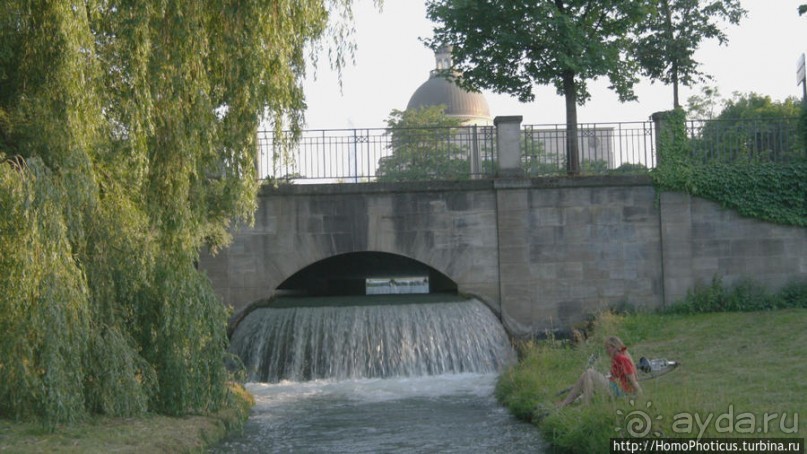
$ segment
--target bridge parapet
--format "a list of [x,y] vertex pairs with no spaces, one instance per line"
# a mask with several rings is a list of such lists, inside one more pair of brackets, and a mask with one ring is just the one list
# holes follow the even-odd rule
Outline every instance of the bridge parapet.
[[[495,126],[469,126],[446,128],[313,130],[302,131],[298,142],[292,140],[293,134],[287,133],[277,136],[265,130],[258,134],[258,154],[256,163],[259,178],[277,183],[347,183],[487,179],[518,176],[564,176],[567,172],[566,148],[568,143],[566,125],[552,124],[518,126],[522,117],[497,117]],[[801,146],[797,118],[685,121],[691,156],[704,161],[744,159],[750,157],[775,161],[804,158],[805,149]],[[645,174],[657,164],[657,139],[666,117],[658,113],[650,121],[619,123],[582,123],[577,125],[578,137],[579,169],[581,175]],[[506,146],[513,151],[518,150],[517,154],[499,149]]]
[[[567,135],[565,125],[521,125],[521,116],[505,116],[495,118],[495,126],[465,126],[445,128],[312,130],[302,131],[296,143],[291,132],[279,136],[267,131],[259,132],[257,162],[259,178],[275,182],[314,183],[348,183],[488,179],[519,176],[562,176],[567,173],[566,156]],[[578,144],[581,174],[586,175],[633,172],[640,174],[655,166],[654,129],[652,121],[627,123],[595,123],[578,125]]]

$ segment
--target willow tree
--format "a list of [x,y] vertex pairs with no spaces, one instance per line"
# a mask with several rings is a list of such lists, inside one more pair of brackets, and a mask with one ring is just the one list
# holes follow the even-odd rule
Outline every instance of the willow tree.
[[215,410],[225,399],[226,312],[206,279],[193,265],[201,247],[225,247],[232,222],[250,222],[255,205],[255,131],[263,116],[277,128],[299,128],[304,104],[302,85],[307,60],[325,40],[335,52],[338,67],[349,54],[350,0],[204,1],[104,0],[76,2],[31,2],[8,0],[0,4],[0,323],[0,415],[38,418],[49,423],[72,420],[90,413],[127,415],[150,411],[174,414]]
[[554,85],[559,95],[565,96],[567,135],[567,172],[574,175],[580,171],[577,132],[577,107],[589,100],[588,81],[607,76],[620,100],[625,101],[635,98],[632,88],[637,80],[638,68],[629,53],[632,33],[646,14],[645,2],[616,0],[533,0],[517,2],[506,0],[428,0],[427,15],[435,24],[433,38],[425,40],[432,49],[451,45],[454,67],[463,75],[458,84],[472,90],[486,89],[514,95],[522,102],[534,101],[533,85]]

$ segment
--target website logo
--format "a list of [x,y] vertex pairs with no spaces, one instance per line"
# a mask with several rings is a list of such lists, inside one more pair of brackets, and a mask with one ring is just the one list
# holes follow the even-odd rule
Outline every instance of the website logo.
[[[730,404],[725,412],[680,412],[673,415],[670,426],[673,433],[680,435],[687,435],[702,438],[707,431],[711,434],[739,434],[748,435],[755,434],[759,435],[777,432],[784,434],[797,434],[799,430],[799,414],[795,412],[767,412],[760,414],[735,410],[734,404]],[[663,437],[665,433],[657,427],[664,417],[656,413],[652,407],[652,401],[647,401],[644,408],[633,409],[626,413],[620,409],[616,410],[617,415],[622,417],[622,424],[614,430],[621,434],[632,438]],[[636,406],[636,401],[632,399],[628,402],[632,408]]]
[[[662,415],[656,415],[652,410],[652,401],[647,401],[644,409],[638,409],[630,411],[626,414],[620,409],[616,410],[616,414],[623,417],[623,422],[622,426],[616,428],[616,432],[624,432],[624,434],[632,438],[644,438],[648,436],[660,437],[664,434],[659,430],[655,430],[654,421],[659,421],[663,419]],[[631,407],[635,407],[635,400],[630,398],[629,403]]]

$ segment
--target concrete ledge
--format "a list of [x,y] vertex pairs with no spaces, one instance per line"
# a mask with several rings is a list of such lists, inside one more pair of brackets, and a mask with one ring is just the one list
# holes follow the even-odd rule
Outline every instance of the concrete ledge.
[[508,178],[498,178],[493,181],[493,187],[496,189],[528,189],[532,187],[532,181],[528,179],[524,178]]
[[324,184],[282,184],[276,187],[269,185],[262,186],[259,191],[261,196],[278,195],[308,195],[351,194],[398,193],[460,191],[472,191],[498,189],[509,189],[597,187],[614,187],[649,186],[653,184],[650,176],[640,175],[617,175],[612,176],[550,177],[528,178],[506,178],[475,180],[449,181],[430,181],[379,183],[346,183]]
[[433,181],[396,182],[378,183],[345,183],[323,184],[282,184],[276,187],[269,185],[262,186],[259,191],[260,196],[276,195],[325,195],[393,193],[433,192],[490,190],[494,186],[491,179],[486,180]]

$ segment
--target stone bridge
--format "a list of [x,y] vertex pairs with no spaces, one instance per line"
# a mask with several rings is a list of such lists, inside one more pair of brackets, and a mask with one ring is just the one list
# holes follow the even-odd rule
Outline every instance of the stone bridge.
[[365,277],[429,273],[432,291],[453,291],[474,295],[486,303],[500,318],[511,335],[520,336],[566,328],[584,319],[589,313],[615,305],[657,307],[674,302],[700,281],[707,283],[717,274],[729,283],[748,276],[776,290],[794,277],[807,277],[807,229],[776,225],[745,218],[712,202],[677,193],[657,194],[648,177],[613,176],[546,179],[507,178],[458,182],[321,185],[289,185],[261,190],[255,225],[235,232],[233,245],[216,256],[204,255],[199,262],[224,302],[238,312],[254,302],[283,292],[348,293],[363,286]]

